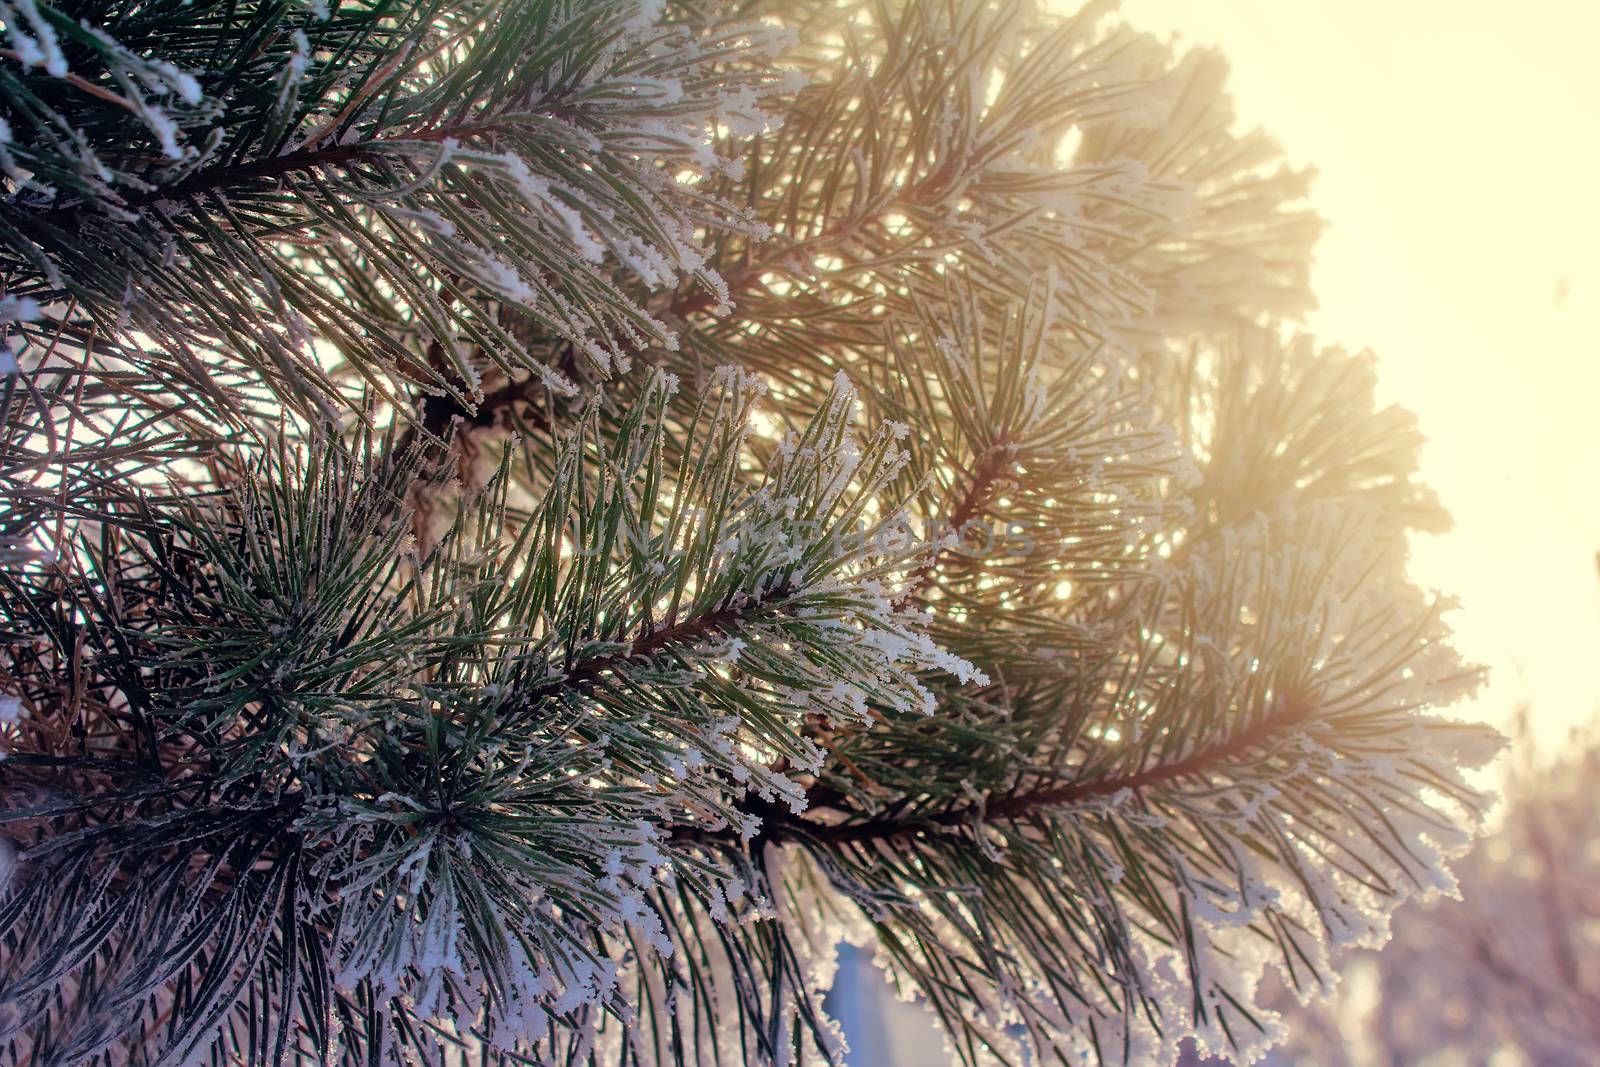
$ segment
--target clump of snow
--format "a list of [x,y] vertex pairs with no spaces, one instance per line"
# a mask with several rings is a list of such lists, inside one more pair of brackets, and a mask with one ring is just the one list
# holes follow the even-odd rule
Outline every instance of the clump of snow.
[[[6,33],[24,67],[42,66],[51,77],[64,78],[69,74],[68,64],[60,46],[58,36],[55,29],[39,10],[35,0],[12,0],[12,2],[0,2],[0,17],[6,25]],[[32,31],[32,35],[22,29],[24,23]]]

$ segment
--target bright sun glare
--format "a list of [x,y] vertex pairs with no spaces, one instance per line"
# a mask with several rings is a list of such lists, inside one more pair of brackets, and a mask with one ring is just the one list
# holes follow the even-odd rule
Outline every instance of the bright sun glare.
[[1421,583],[1459,596],[1464,606],[1451,617],[1462,651],[1491,668],[1490,682],[1467,713],[1504,725],[1517,703],[1528,700],[1538,744],[1551,747],[1600,708],[1600,578],[1600,485],[1590,472],[1600,432],[1600,200],[1594,193],[1600,123],[1600,71],[1591,47],[1600,34],[1600,3],[1542,0],[1510,7],[1484,0],[1127,0],[1121,11],[1133,25],[1187,45],[1216,45],[1231,62],[1230,86],[1241,124],[1264,127],[1280,141],[1292,162],[1317,167],[1312,202],[1329,225],[1317,247],[1313,284],[1321,306],[1308,325],[1321,340],[1377,351],[1382,397],[1417,411],[1429,440],[1422,472],[1456,517],[1452,533],[1414,541],[1412,572]]

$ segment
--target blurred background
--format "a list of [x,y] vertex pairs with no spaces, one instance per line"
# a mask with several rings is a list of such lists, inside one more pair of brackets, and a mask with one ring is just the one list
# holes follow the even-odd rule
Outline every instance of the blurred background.
[[[1570,0],[1124,0],[1124,19],[1179,46],[1217,48],[1229,59],[1237,122],[1269,130],[1293,163],[1316,166],[1313,203],[1328,225],[1317,249],[1312,285],[1321,304],[1306,325],[1321,341],[1377,352],[1382,399],[1417,411],[1428,438],[1422,473],[1456,517],[1452,532],[1413,540],[1412,569],[1419,583],[1460,598],[1452,619],[1461,651],[1489,668],[1486,686],[1456,714],[1492,722],[1515,738],[1497,768],[1507,795],[1487,840],[1460,869],[1465,901],[1402,908],[1388,952],[1355,958],[1334,1001],[1311,1010],[1286,1006],[1294,1039],[1270,1062],[1309,1067],[1557,1067],[1600,1063],[1600,842],[1600,817],[1589,790],[1600,768],[1590,724],[1600,703],[1600,484],[1591,464],[1600,451],[1600,61],[1600,1]],[[929,1018],[916,1005],[895,1003],[867,958],[847,957],[832,1002],[849,1033],[854,1067],[934,1067],[949,1061]]]

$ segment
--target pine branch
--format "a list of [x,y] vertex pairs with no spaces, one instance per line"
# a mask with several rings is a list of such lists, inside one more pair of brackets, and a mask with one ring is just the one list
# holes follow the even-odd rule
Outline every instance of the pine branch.
[[560,688],[589,693],[605,675],[634,662],[689,648],[717,636],[736,635],[748,622],[772,615],[781,615],[793,608],[785,602],[790,593],[789,588],[780,586],[764,596],[737,607],[729,605],[676,622],[669,622],[634,639],[626,651],[582,660],[557,683]]
[[[514,407],[529,402],[538,391],[548,387],[544,380],[535,375],[509,383],[472,402],[465,402],[454,394],[426,395],[420,401],[423,427],[442,440],[445,428],[458,419],[482,427],[498,425]],[[845,239],[859,227],[852,227],[807,240],[721,278],[722,286],[732,304],[737,307],[739,297],[753,292],[764,285],[764,275],[800,250],[827,246],[832,241]],[[713,289],[700,286],[677,292],[666,306],[667,313],[679,320],[687,320],[714,311],[723,300]],[[578,357],[571,344],[563,342],[557,346],[558,356],[553,365],[565,376],[576,377],[581,369]],[[545,430],[551,426],[549,414],[539,413],[536,424]]]
[[[472,361],[487,362],[511,377],[530,373],[558,392],[572,392],[571,377],[545,364],[517,338],[519,322],[569,342],[584,371],[604,375],[634,348],[672,341],[671,333],[636,301],[621,261],[650,286],[698,271],[697,231],[746,228],[735,210],[667,174],[715,166],[703,148],[714,116],[760,119],[753,97],[774,80],[763,64],[730,60],[761,41],[761,29],[716,33],[631,19],[627,0],[573,6],[562,0],[520,0],[508,9],[469,5],[452,19],[434,20],[432,2],[397,7],[321,20],[311,13],[273,7],[257,27],[222,14],[183,62],[205,57],[197,71],[137,54],[153,27],[134,17],[117,24],[131,45],[44,4],[45,19],[90,50],[70,61],[123,89],[132,108],[110,121],[104,101],[55,80],[11,79],[27,105],[9,121],[21,123],[6,142],[34,177],[9,166],[5,182],[23,182],[5,215],[19,242],[6,264],[17,286],[44,301],[70,295],[110,341],[125,341],[130,326],[157,342],[140,360],[200,391],[225,417],[240,418],[235,395],[201,372],[197,354],[227,348],[277,400],[321,419],[363,403],[362,389],[412,418],[407,391],[447,391],[465,411],[482,399]],[[79,127],[106,137],[97,171],[58,132]],[[349,366],[330,371],[305,344],[312,332],[336,344]],[[435,344],[445,356],[442,370],[416,358]],[[493,33],[480,23],[498,10]]]
[[773,830],[774,839],[801,838],[829,845],[881,841],[933,829],[975,825],[990,821],[1023,820],[1050,810],[1126,792],[1135,793],[1197,777],[1212,783],[1255,749],[1271,747],[1311,718],[1312,708],[1304,702],[1287,698],[1280,708],[1241,731],[1172,762],[1149,765],[1126,774],[1004,794],[977,805],[927,815],[827,824],[789,818]]
[[[264,158],[222,164],[197,171],[177,181],[120,199],[118,206],[137,210],[163,201],[180,202],[191,197],[238,192],[253,183],[281,180],[300,172],[377,162],[385,158],[382,149],[387,145],[410,142],[437,144],[449,140],[469,141],[515,131],[515,127],[502,123],[463,123],[458,125],[385,135],[368,141],[300,148],[294,151]],[[51,209],[45,216],[49,220],[69,219],[83,212],[82,204],[64,204]]]

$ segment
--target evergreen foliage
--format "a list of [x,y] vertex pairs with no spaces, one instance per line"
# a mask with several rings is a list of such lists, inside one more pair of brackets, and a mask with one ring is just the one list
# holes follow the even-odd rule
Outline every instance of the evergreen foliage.
[[1246,1057],[1280,1036],[1254,989],[1268,966],[1308,997],[1325,985],[1342,947],[1380,943],[1398,901],[1443,888],[1487,801],[1461,774],[1494,753],[1496,736],[1431,714],[1471,684],[1430,598],[1404,576],[1404,531],[1445,521],[1413,473],[1419,433],[1404,411],[1374,409],[1371,361],[1291,336],[1318,224],[1269,138],[1234,132],[1216,55],[1178,55],[1094,10],[1051,16],[1027,0],[0,0],[0,371],[0,742],[6,881],[0,892],[0,1064],[330,1063],[775,1064],[839,1061],[843,1045],[821,1007],[841,937],[874,946],[889,981],[926,1004],[961,1063],[1157,1062],[1187,1037]]

